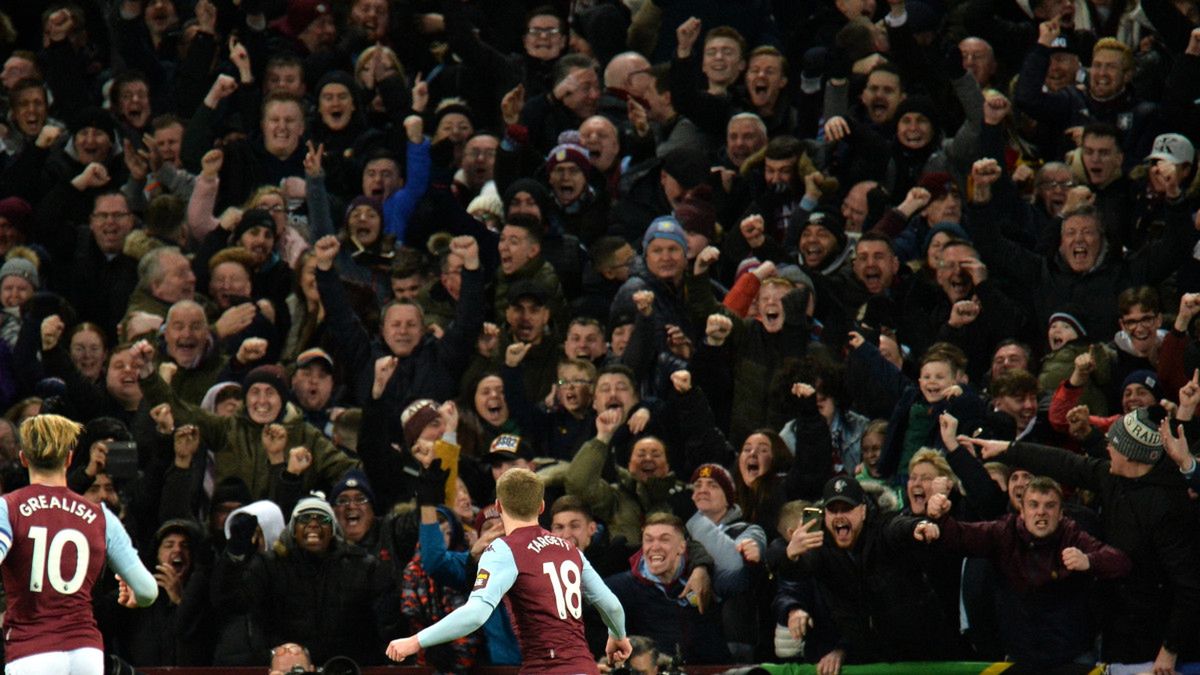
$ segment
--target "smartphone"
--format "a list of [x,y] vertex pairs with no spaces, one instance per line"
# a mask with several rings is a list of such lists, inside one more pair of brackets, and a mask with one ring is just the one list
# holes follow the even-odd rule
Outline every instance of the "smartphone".
[[104,472],[114,480],[130,479],[136,477],[138,473],[138,450],[136,442],[130,441],[125,442],[115,441],[110,441],[106,443],[108,449]]
[[802,523],[806,525],[814,521],[820,521],[823,517],[823,509],[815,507],[805,507],[802,512]]
[[435,456],[440,459],[442,468],[448,472],[445,487],[445,504],[453,508],[456,497],[460,450],[459,446],[438,440],[435,444]]

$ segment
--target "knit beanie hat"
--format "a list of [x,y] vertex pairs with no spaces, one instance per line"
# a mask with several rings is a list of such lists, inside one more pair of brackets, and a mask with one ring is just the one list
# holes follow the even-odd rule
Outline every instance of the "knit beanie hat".
[[719,485],[723,492],[730,507],[736,503],[736,495],[733,480],[730,472],[719,464],[711,463],[705,463],[696,468],[691,477],[690,482],[694,484],[698,479],[703,478],[711,479]]
[[661,238],[676,242],[687,252],[687,242],[684,230],[677,220],[671,216],[660,216],[652,221],[645,231],[643,238],[643,250],[645,250],[654,239]]
[[294,532],[298,516],[308,513],[318,513],[326,516],[330,519],[336,538],[341,539],[343,535],[332,508],[321,493],[315,491],[299,500],[292,512],[288,525],[289,534]]
[[28,260],[22,257],[13,257],[5,262],[0,268],[0,281],[9,276],[16,276],[25,280],[29,283],[36,289],[39,287],[39,276],[36,266]]
[[99,107],[86,107],[73,116],[70,131],[72,136],[87,128],[94,128],[106,133],[112,141],[116,141],[115,128],[115,122],[111,114]]
[[1078,317],[1080,313],[1077,307],[1071,306],[1065,306],[1052,314],[1049,318],[1047,325],[1048,327],[1057,321],[1061,321],[1071,326],[1080,338],[1087,337],[1087,332],[1083,324]]
[[837,249],[830,254],[844,250],[847,242],[844,224],[844,220],[839,212],[833,209],[816,210],[811,213],[802,231],[808,227],[815,226],[824,228],[834,236],[837,242]]
[[710,173],[710,165],[703,153],[697,149],[686,147],[682,147],[671,151],[662,158],[662,170],[678,182],[684,190],[690,190],[706,182]]
[[289,391],[283,367],[273,364],[269,364],[256,367],[244,378],[243,385],[246,392],[255,384],[261,383],[269,385],[276,390],[282,400],[286,402],[289,397]]
[[711,202],[705,199],[689,195],[682,198],[674,213],[675,217],[685,231],[689,233],[703,235],[711,242],[715,241],[717,212]]
[[1140,369],[1132,372],[1124,379],[1121,388],[1122,393],[1130,384],[1138,384],[1143,386],[1147,389],[1152,392],[1156,400],[1161,398],[1161,393],[1160,380],[1155,372],[1147,369]]
[[8,197],[0,201],[0,218],[6,219],[10,225],[25,235],[32,223],[32,207],[27,201],[19,197]]
[[378,198],[361,195],[352,200],[346,209],[345,216],[345,220],[348,222],[350,214],[357,208],[361,206],[367,206],[373,209],[379,215],[382,230],[383,215],[381,202]]
[[1161,408],[1157,410],[1159,419],[1155,419],[1150,408],[1140,408],[1127,414],[1112,424],[1106,437],[1115,450],[1131,461],[1146,464],[1155,464],[1164,452],[1164,446],[1158,429],[1162,416]]
[[586,172],[591,166],[588,150],[581,145],[566,143],[557,146],[551,150],[546,159],[545,166],[547,174],[551,173],[559,164],[568,162],[573,163],[582,171]]
[[409,404],[401,414],[401,419],[406,445],[411,448],[426,426],[438,418],[440,414],[434,401],[429,399],[419,399]]
[[346,472],[341,479],[332,489],[329,498],[330,503],[334,503],[343,492],[349,489],[355,489],[360,491],[373,505],[375,501],[375,494],[365,474],[361,470],[355,469],[351,469]]
[[234,230],[232,237],[232,241],[237,242],[247,232],[256,227],[263,227],[267,229],[273,238],[275,237],[275,222],[267,210],[259,208],[253,208],[245,211]]

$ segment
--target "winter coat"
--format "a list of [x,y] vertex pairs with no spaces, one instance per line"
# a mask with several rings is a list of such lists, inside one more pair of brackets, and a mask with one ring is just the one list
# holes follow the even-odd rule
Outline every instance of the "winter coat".
[[[938,546],[959,555],[992,558],[1008,584],[997,595],[998,624],[1008,660],[1030,665],[1048,667],[1067,663],[1093,648],[1096,623],[1090,620],[1088,598],[1092,591],[1090,578],[1111,579],[1126,575],[1133,565],[1126,554],[1086,534],[1071,518],[1064,518],[1055,532],[1044,538],[1033,537],[1019,515],[1009,514],[998,520],[979,523],[961,523],[953,518],[946,518],[938,523],[941,530]],[[1090,569],[1082,573],[1069,570],[1063,565],[1062,552],[1069,547],[1079,548],[1089,557]]]
[[254,623],[264,631],[271,645],[292,642],[306,645],[315,663],[323,663],[336,654],[348,656],[360,664],[382,663],[385,642],[397,636],[399,602],[392,569],[361,549],[333,538],[328,550],[318,555],[298,548],[288,529],[273,550],[235,561],[225,554],[218,559],[213,574],[213,602],[229,610],[249,612]]
[[930,583],[915,554],[919,545],[911,534],[921,519],[894,513],[881,514],[870,509],[852,550],[841,550],[827,531],[822,546],[781,564],[779,575],[782,580],[814,579],[832,615],[840,636],[837,647],[845,650],[845,663],[889,662],[913,660],[936,660],[952,653],[955,641],[954,632],[943,616]]
[[[711,610],[703,614],[685,598],[678,597],[682,592],[687,578],[684,572],[689,571],[686,557],[680,561],[681,569],[669,583],[662,583],[649,576],[643,564],[642,553],[639,549],[630,559],[631,570],[608,578],[604,581],[621,602],[626,614],[626,628],[629,633],[651,637],[664,653],[673,654],[678,647],[686,662],[692,664],[728,663],[730,659],[720,622],[720,613]],[[722,588],[721,575],[717,575],[714,581],[714,589],[718,596],[728,593],[728,589]]]
[[[1109,411],[1109,400],[1106,392],[1113,380],[1112,373],[1112,354],[1109,349],[1097,344],[1093,351],[1096,367],[1083,387],[1076,405],[1082,404],[1087,405],[1092,414],[1103,416]],[[1076,340],[1044,356],[1038,378],[1039,385],[1042,391],[1055,391],[1064,383],[1069,383],[1070,376],[1074,369],[1074,361],[1076,357],[1088,351],[1091,346],[1080,340]]]
[[1016,442],[999,459],[1009,465],[1024,468],[1037,475],[1047,475],[1066,485],[1097,492],[1105,541],[1128,554],[1134,566],[1128,576],[1114,584],[1104,622],[1105,660],[1129,663],[1153,660],[1160,645],[1174,651],[1194,645],[1200,617],[1200,560],[1195,547],[1196,519],[1182,478],[1172,461],[1163,456],[1145,477],[1128,478],[1111,474],[1108,460],[1080,457],[1062,449]]
[[181,399],[156,373],[140,381],[144,397],[143,403],[151,408],[161,403],[170,403],[177,424],[194,424],[199,428],[203,445],[215,452],[216,483],[233,475],[245,481],[253,498],[278,500],[281,491],[293,492],[281,482],[299,482],[304,492],[319,488],[326,491],[335,484],[348,469],[359,467],[359,462],[338,449],[318,430],[305,422],[298,408],[286,403],[280,422],[288,432],[286,448],[301,446],[309,449],[313,456],[312,465],[297,478],[285,471],[285,464],[271,464],[262,443],[262,425],[250,419],[245,409],[230,417],[215,416]]
[[[443,401],[454,397],[459,389],[459,378],[468,364],[483,322],[483,272],[464,269],[461,294],[454,321],[440,340],[426,333],[409,356],[400,358],[398,367],[386,387],[384,397],[390,407],[398,413],[409,402],[421,398]],[[361,406],[370,398],[374,379],[375,359],[392,353],[380,337],[373,340],[351,308],[336,272],[316,269],[318,287],[326,313],[327,330],[342,338],[336,342],[335,358],[348,375],[347,381],[353,383],[351,395]],[[401,435],[397,418],[392,432],[397,438]]]
[[605,522],[614,537],[622,537],[629,542],[640,542],[642,521],[647,514],[660,511],[673,512],[677,515],[690,515],[692,507],[689,487],[673,473],[661,478],[655,478],[639,483],[624,467],[616,467],[617,481],[610,483],[601,478],[609,453],[609,445],[595,437],[583,445],[568,466],[566,477],[566,490],[568,494],[576,495],[588,505],[596,519]]
[[1015,298],[1032,308],[1037,325],[1046,325],[1051,314],[1069,302],[1081,306],[1081,318],[1089,335],[1107,335],[1117,324],[1117,309],[1113,300],[1122,290],[1134,286],[1158,284],[1180,267],[1190,256],[1198,234],[1191,222],[1191,214],[1179,208],[1170,209],[1168,227],[1163,237],[1123,259],[1118,259],[1112,250],[1102,251],[1095,268],[1083,273],[1073,272],[1057,252],[1051,260],[1029,251],[999,236],[994,214],[989,204],[970,204],[967,208],[968,230],[983,260],[996,275],[1014,283],[1007,287],[1024,291],[1024,296]]

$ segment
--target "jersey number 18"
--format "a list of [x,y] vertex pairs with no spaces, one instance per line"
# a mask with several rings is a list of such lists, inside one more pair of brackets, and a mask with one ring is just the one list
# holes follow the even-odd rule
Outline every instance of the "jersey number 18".
[[[90,551],[86,536],[80,531],[73,529],[64,529],[57,532],[49,543],[49,564],[47,564],[47,546],[48,530],[40,525],[29,528],[29,537],[34,543],[31,564],[29,589],[33,592],[42,592],[44,579],[48,570],[50,583],[54,590],[63,595],[73,594],[82,587],[87,573]],[[70,579],[64,579],[62,575],[62,558],[63,550],[67,544],[73,544],[76,550],[76,567]]]
[[543,567],[543,573],[549,577],[554,592],[557,611],[560,619],[566,620],[569,611],[571,618],[578,619],[582,616],[581,573],[577,564],[571,560],[565,560],[557,568],[553,562],[544,562]]

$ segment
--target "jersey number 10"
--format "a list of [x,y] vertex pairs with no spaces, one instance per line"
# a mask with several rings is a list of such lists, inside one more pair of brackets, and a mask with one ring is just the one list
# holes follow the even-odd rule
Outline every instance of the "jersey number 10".
[[[29,589],[33,592],[42,592],[44,579],[48,571],[50,583],[54,590],[63,595],[73,594],[82,587],[87,573],[90,551],[86,536],[80,531],[73,529],[64,529],[56,533],[49,543],[49,564],[47,564],[47,546],[48,530],[40,525],[29,528],[29,537],[34,543],[31,564]],[[63,550],[68,543],[73,544],[76,550],[76,567],[70,579],[64,579],[62,575],[62,558]]]
[[567,620],[568,611],[573,619],[580,619],[582,612],[581,581],[581,573],[577,564],[571,560],[565,560],[557,568],[553,562],[544,562],[543,567],[543,573],[549,577],[554,592],[557,611],[560,619]]

